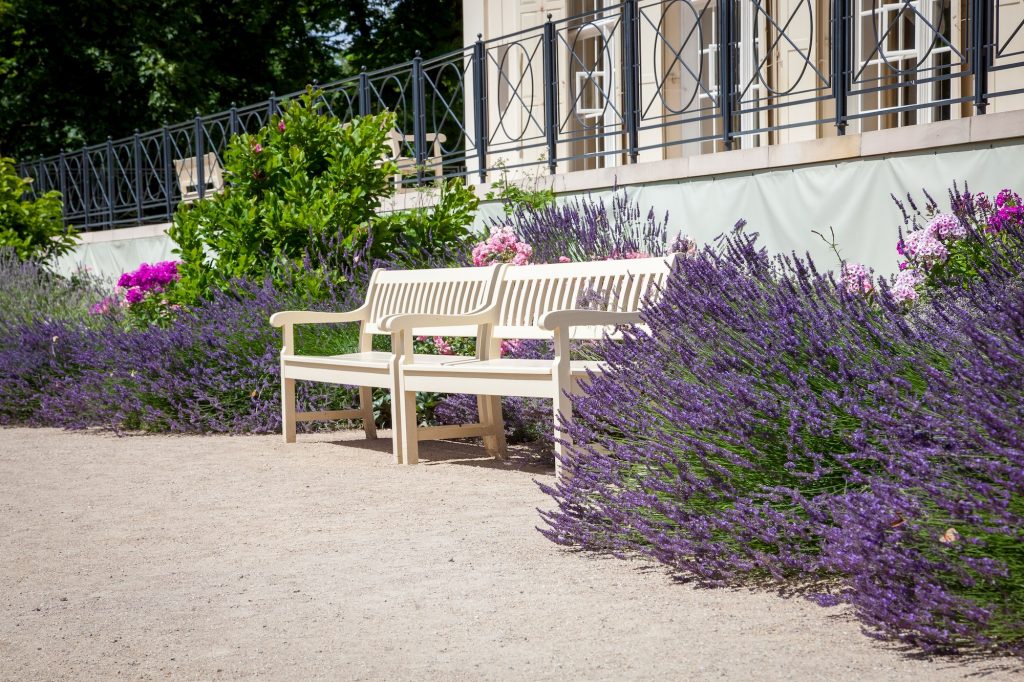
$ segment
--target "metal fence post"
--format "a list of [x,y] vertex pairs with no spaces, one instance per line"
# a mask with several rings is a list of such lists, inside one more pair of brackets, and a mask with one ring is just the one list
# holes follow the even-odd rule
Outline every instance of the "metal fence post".
[[988,75],[991,64],[991,50],[992,0],[972,0],[971,7],[971,68],[974,85],[974,104],[977,114],[985,114],[988,102]]
[[368,76],[366,72],[366,68],[362,66],[358,79],[358,106],[359,116],[367,116],[371,114],[370,97],[370,90]]
[[236,103],[232,101],[229,113],[229,125],[230,135],[233,137],[238,134],[239,122],[237,111]]
[[58,174],[59,190],[61,194],[62,202],[62,215],[65,226],[68,224],[68,215],[69,211],[67,189],[66,159],[65,154],[65,150],[61,147],[58,157]]
[[726,150],[731,149],[733,140],[733,108],[734,84],[733,49],[733,0],[725,0],[719,4],[718,29],[719,85],[718,91],[720,111],[720,119],[722,128],[721,137]]
[[487,106],[486,51],[482,38],[482,34],[478,34],[473,53],[474,124],[475,144],[480,182],[486,182],[488,133]]
[[194,120],[195,169],[196,173],[195,181],[199,200],[205,199],[205,190],[204,133],[201,117],[197,113]]
[[133,135],[133,156],[134,178],[137,220],[141,225],[142,219],[143,190],[142,179],[141,157],[142,157],[139,131],[136,129]]
[[113,227],[114,221],[114,174],[113,151],[112,139],[108,135],[106,143],[106,154],[105,159],[107,211],[108,220],[107,229]]
[[833,15],[831,24],[832,60],[832,71],[831,76],[835,110],[835,124],[838,135],[844,135],[848,124],[847,118],[848,94],[849,89],[850,29],[848,7],[848,0],[833,0]]
[[412,65],[411,81],[412,89],[414,154],[418,182],[422,181],[424,175],[423,171],[426,160],[425,102],[424,87],[424,76],[422,66],[422,60],[419,50],[416,50]]
[[271,91],[270,96],[268,100],[267,117],[265,125],[269,125],[271,121],[272,116],[276,113],[276,93],[273,91]]
[[638,159],[639,91],[639,12],[637,0],[625,0],[622,9],[623,13],[622,18],[624,53],[623,57],[624,71],[623,85],[624,89],[624,122],[627,138],[628,155],[631,163],[636,163]]
[[163,186],[165,198],[166,219],[170,220],[173,212],[172,179],[172,167],[170,137],[168,129],[165,124],[162,128],[162,141],[163,171],[164,179]]
[[36,163],[35,180],[33,183],[33,196],[39,196],[44,194],[46,190],[45,175],[43,171],[43,156],[39,155]]
[[552,14],[548,14],[543,30],[543,71],[544,93],[545,131],[546,135],[549,173],[555,175],[557,168],[558,112],[558,81],[556,43],[557,38],[554,24],[552,20]]
[[85,230],[88,231],[89,223],[89,215],[91,200],[91,181],[89,169],[89,160],[87,148],[83,145],[81,154],[82,158],[83,194],[83,209]]

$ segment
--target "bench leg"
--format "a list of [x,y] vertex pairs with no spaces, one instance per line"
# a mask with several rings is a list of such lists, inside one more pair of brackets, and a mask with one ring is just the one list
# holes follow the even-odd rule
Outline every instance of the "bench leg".
[[494,431],[490,434],[483,437],[484,445],[487,453],[501,460],[507,459],[508,455],[504,431],[504,425],[501,407],[501,396],[478,395],[477,400],[479,421]]
[[555,471],[556,479],[561,479],[563,475],[562,459],[568,455],[568,446],[571,442],[570,435],[559,428],[560,419],[568,424],[572,419],[572,404],[568,396],[561,392],[554,400],[554,435],[556,439],[554,448],[555,452]]
[[373,408],[372,391],[372,387],[360,387],[359,391],[360,401],[360,407],[362,414],[363,428],[366,438],[372,440],[377,438],[377,433],[374,421]]
[[294,443],[296,440],[296,410],[295,379],[282,378],[282,428],[283,438],[285,443]]
[[393,396],[393,402],[397,397],[399,404],[399,418],[400,422],[396,422],[394,428],[400,439],[402,451],[404,458],[404,463],[410,465],[418,463],[417,411],[416,406],[416,393],[402,391]]

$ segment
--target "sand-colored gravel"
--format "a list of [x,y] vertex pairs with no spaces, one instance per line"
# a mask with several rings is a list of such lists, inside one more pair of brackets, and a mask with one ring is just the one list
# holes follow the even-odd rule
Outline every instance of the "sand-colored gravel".
[[420,467],[391,465],[387,441],[368,444],[353,433],[301,436],[299,445],[285,446],[275,437],[123,437],[44,430],[0,429],[0,679],[170,679],[501,680],[753,679],[776,680],[949,680],[984,674],[986,680],[1021,679],[1023,669],[1013,661],[917,657],[864,637],[844,609],[823,609],[802,599],[746,590],[706,590],[679,583],[654,564],[588,556],[557,547],[537,533],[538,509],[551,506],[534,481],[551,479],[549,468],[495,465],[475,446],[437,442],[425,446]]

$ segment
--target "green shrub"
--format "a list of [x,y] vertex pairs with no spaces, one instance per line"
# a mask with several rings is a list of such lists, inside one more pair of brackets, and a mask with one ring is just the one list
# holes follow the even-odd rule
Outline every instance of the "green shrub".
[[394,115],[386,112],[345,123],[318,110],[319,93],[312,90],[285,106],[284,113],[255,134],[233,137],[225,153],[226,190],[204,200],[179,206],[169,233],[182,259],[177,300],[192,303],[238,278],[260,279],[268,275],[281,282],[285,272],[305,272],[303,285],[315,290],[358,257],[410,266],[453,252],[464,251],[477,201],[471,190],[454,181],[442,185],[439,205],[431,209],[419,209],[378,217],[383,200],[395,194],[392,179],[398,168],[388,157],[387,135],[394,125]]
[[27,178],[20,178],[16,172],[13,159],[0,156],[0,247],[10,247],[22,261],[32,260],[47,266],[51,265],[54,259],[70,251],[76,243],[75,231],[63,224],[61,194],[52,190],[33,200],[24,200],[24,193],[31,180]]
[[394,192],[389,180],[396,170],[394,163],[381,160],[387,150],[386,135],[394,120],[391,113],[365,117],[346,125],[334,117],[317,113],[315,92],[311,90],[285,107],[284,113],[254,135],[239,135],[231,140],[225,153],[225,172],[228,185],[224,191],[205,200],[179,206],[169,233],[177,245],[181,259],[179,297],[195,301],[214,289],[222,289],[233,279],[245,277],[258,279],[303,256],[311,243],[340,232],[349,247],[352,239],[361,239],[358,227],[366,224],[379,208],[383,198]]

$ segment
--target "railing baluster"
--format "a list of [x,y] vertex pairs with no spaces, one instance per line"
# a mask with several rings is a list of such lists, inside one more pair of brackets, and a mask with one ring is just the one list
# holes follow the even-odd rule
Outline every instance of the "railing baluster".
[[173,175],[171,153],[170,137],[168,128],[165,124],[162,128],[162,143],[164,186],[166,217],[167,221],[171,220],[174,207],[173,200],[173,189],[172,179]]
[[88,231],[89,226],[91,197],[91,181],[89,169],[89,160],[87,148],[83,145],[81,154],[82,158],[83,194],[83,205],[85,230]]
[[488,128],[487,105],[488,107],[486,68],[486,55],[485,46],[482,40],[482,34],[478,34],[473,53],[474,123],[475,141],[479,178],[481,183],[486,182]]
[[229,112],[229,125],[230,133],[232,137],[236,136],[238,133],[239,121],[235,102],[232,102]]
[[549,174],[555,174],[557,169],[558,111],[558,87],[556,43],[557,37],[552,19],[552,14],[548,14],[543,31],[543,70],[544,92],[545,130],[547,146]]
[[139,130],[135,129],[133,136],[133,156],[134,178],[136,205],[136,215],[138,221],[141,225],[143,216],[143,192],[141,160],[142,155]]
[[370,91],[369,82],[365,67],[362,67],[358,80],[358,108],[360,116],[367,116],[371,114]]
[[67,192],[67,185],[66,162],[65,150],[61,147],[58,157],[58,174],[59,188],[62,200],[62,215],[65,226],[69,224],[68,216],[69,210],[69,204]]
[[992,0],[971,0],[971,70],[974,87],[974,105],[977,114],[986,114],[988,99],[988,75],[991,64],[991,24]]
[[718,47],[719,69],[719,86],[718,91],[720,111],[720,119],[722,128],[721,139],[726,150],[731,149],[733,140],[733,99],[734,83],[733,60],[733,28],[732,7],[734,0],[722,0],[718,6]]
[[107,229],[113,228],[114,222],[114,171],[113,146],[111,137],[108,135],[106,143],[106,155],[105,160],[106,182],[107,214]]
[[424,166],[426,162],[424,78],[420,53],[417,49],[413,60],[411,77],[413,120],[414,155],[416,167],[417,181],[422,183],[424,175]]
[[639,12],[637,0],[625,0],[622,9],[623,51],[623,76],[624,96],[623,111],[629,159],[631,163],[636,163],[638,159],[639,91],[639,56],[638,51],[639,30]]
[[832,49],[832,86],[835,110],[835,124],[838,135],[844,135],[847,127],[848,109],[849,73],[850,47],[849,0],[833,0],[833,15],[831,25],[832,33],[831,37]]
[[196,174],[195,181],[199,200],[205,199],[205,188],[204,135],[202,120],[197,111],[194,121],[195,172]]

